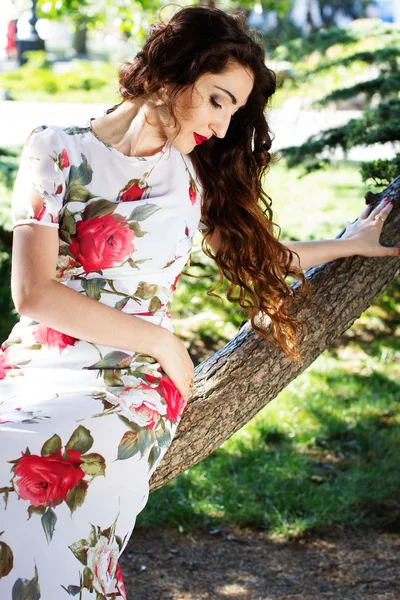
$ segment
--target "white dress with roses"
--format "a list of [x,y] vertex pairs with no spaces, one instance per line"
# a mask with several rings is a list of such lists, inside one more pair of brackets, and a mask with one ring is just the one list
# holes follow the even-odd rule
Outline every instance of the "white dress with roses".
[[[148,500],[148,480],[169,447],[186,404],[171,381],[152,357],[74,338],[23,315],[2,345],[0,355],[0,494],[3,498],[0,514],[0,596],[2,600],[36,599],[57,600],[77,595],[81,600],[126,597],[118,560],[133,530],[137,515]],[[32,132],[25,145],[12,201],[12,228],[28,222],[59,229],[59,249],[56,272],[59,283],[111,307],[173,330],[170,311],[173,292],[191,251],[193,236],[199,224],[201,212],[200,191],[189,155],[182,155],[167,143],[161,151],[150,157],[128,157],[103,143],[93,132],[89,123],[84,127],[39,127]],[[34,207],[29,200],[32,189],[40,195],[42,204]]]

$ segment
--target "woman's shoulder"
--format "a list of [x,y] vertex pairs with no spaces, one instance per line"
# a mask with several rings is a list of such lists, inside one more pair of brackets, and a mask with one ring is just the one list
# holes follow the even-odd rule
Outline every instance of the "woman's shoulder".
[[61,146],[63,147],[75,145],[81,141],[83,135],[84,135],[89,131],[89,127],[74,126],[64,127],[53,125],[39,125],[30,132],[25,143],[25,144],[30,150],[34,150],[39,153],[44,152],[48,153],[54,150],[58,150]]

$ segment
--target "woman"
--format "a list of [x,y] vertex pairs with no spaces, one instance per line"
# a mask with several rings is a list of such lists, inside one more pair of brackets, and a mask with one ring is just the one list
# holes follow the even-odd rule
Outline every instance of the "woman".
[[[204,250],[217,261],[221,273],[232,282],[227,297],[247,309],[255,329],[266,338],[268,334],[253,322],[260,310],[271,318],[275,341],[290,359],[300,359],[296,346],[301,324],[292,314],[298,299],[309,295],[302,269],[350,254],[393,255],[398,250],[379,246],[379,234],[392,204],[364,210],[342,239],[308,243],[281,243],[274,234],[270,201],[261,188],[261,178],[269,164],[271,140],[263,109],[276,87],[273,73],[265,66],[263,49],[247,34],[239,19],[215,9],[192,7],[180,10],[168,23],[155,24],[141,52],[120,70],[121,103],[84,127],[37,127],[25,145],[12,201],[13,229],[12,296],[21,319],[3,345],[0,365],[1,417],[1,452],[0,484],[5,506],[1,514],[0,589],[2,599],[29,597],[56,600],[72,595],[83,599],[126,597],[118,561],[148,496],[148,481],[172,441],[193,384],[193,364],[182,342],[174,336],[170,316],[171,298],[191,250],[193,235],[199,226],[205,235]],[[297,299],[284,279],[289,275],[300,278],[302,283]]]

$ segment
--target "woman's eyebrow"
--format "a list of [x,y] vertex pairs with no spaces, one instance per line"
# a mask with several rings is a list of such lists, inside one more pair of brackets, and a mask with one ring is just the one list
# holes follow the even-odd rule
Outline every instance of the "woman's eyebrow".
[[234,95],[229,91],[225,89],[218,86],[214,85],[214,87],[226,93],[231,99],[233,104],[236,105],[237,105],[237,101]]

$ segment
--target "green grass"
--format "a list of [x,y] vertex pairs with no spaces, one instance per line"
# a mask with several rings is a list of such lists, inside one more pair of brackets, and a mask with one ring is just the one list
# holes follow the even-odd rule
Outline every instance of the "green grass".
[[299,535],[311,529],[333,526],[352,528],[375,525],[390,527],[399,524],[399,509],[389,511],[377,522],[376,507],[399,499],[400,473],[397,467],[400,444],[398,429],[400,422],[400,386],[388,373],[376,369],[376,361],[365,361],[363,374],[352,374],[328,354],[317,360],[311,369],[289,385],[276,399],[204,461],[196,465],[163,488],[151,494],[146,510],[139,515],[137,525],[169,525],[186,529],[193,526],[216,527],[227,525],[250,526],[266,530],[275,535]]

